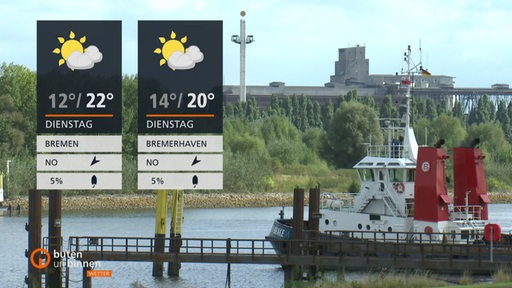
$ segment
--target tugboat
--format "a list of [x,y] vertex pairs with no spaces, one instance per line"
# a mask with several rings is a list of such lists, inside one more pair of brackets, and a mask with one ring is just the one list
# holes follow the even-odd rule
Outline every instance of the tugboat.
[[[412,242],[421,239],[432,242],[469,243],[478,243],[494,236],[494,241],[501,236],[499,225],[489,223],[487,206],[490,202],[487,192],[483,160],[485,158],[481,150],[477,148],[479,140],[475,140],[468,148],[453,148],[453,159],[449,159],[442,146],[445,140],[441,140],[433,147],[419,147],[410,123],[410,108],[413,73],[421,73],[421,64],[411,65],[411,51],[410,46],[404,56],[407,66],[407,70],[400,84],[405,93],[406,109],[403,119],[381,119],[381,124],[388,137],[385,145],[369,145],[366,156],[352,167],[358,172],[361,188],[359,193],[322,193],[321,198],[319,227],[320,237],[324,239],[337,235],[338,239],[364,239],[372,241],[405,241]],[[281,217],[275,221],[267,239],[276,240],[288,240],[293,234],[292,220]],[[453,201],[447,193],[446,185],[445,162],[453,160],[454,178],[454,194]]]

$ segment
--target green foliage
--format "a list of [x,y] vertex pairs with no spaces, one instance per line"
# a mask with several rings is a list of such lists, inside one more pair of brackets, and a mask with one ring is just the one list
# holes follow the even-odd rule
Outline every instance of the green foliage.
[[469,125],[486,123],[495,120],[495,107],[493,103],[485,93],[482,97],[479,97],[477,106],[473,107],[470,112],[468,116],[468,123]]
[[[247,102],[225,105],[224,110],[224,179],[226,192],[290,191],[296,186],[315,186],[319,184],[325,189],[336,191],[357,191],[358,179],[352,170],[345,171],[335,170],[335,166],[349,168],[365,154],[365,143],[382,143],[382,134],[376,120],[378,116],[397,118],[403,115],[403,109],[398,110],[397,100],[387,95],[381,104],[376,104],[374,97],[360,97],[354,90],[322,105],[306,95],[272,95],[270,105],[264,109],[259,108],[256,98],[250,98]],[[433,145],[440,137],[446,140],[446,149],[467,143],[478,136],[482,141],[480,145],[487,157],[485,161],[489,191],[512,191],[512,168],[509,164],[512,160],[512,103],[499,102],[497,109],[486,94],[478,99],[477,105],[466,116],[459,102],[455,102],[452,111],[444,100],[436,102],[434,98],[414,99],[412,109],[413,124],[419,144]],[[36,74],[23,66],[3,63],[0,67],[0,166],[0,173],[6,173],[4,166],[7,160],[12,160],[8,192],[11,196],[27,194],[28,189],[35,188],[36,96]],[[136,192],[137,166],[137,76],[124,75],[122,83],[123,149],[123,189],[126,194]]]
[[35,153],[35,144],[36,123],[35,119],[36,115],[35,74],[28,69],[19,65],[3,63],[0,67],[0,129],[2,137],[0,137],[0,155],[19,155],[26,152],[31,153]]
[[382,104],[380,108],[380,118],[397,118],[399,117],[397,108],[395,106],[392,99],[391,95],[387,95],[383,100]]
[[437,107],[433,99],[432,98],[428,98],[425,103],[425,117],[430,120],[434,119],[438,115],[437,111]]
[[137,110],[138,106],[138,86],[137,77],[133,76],[129,76],[125,75],[122,81],[122,117],[123,149],[124,153],[135,157],[137,154],[138,116]]
[[246,154],[242,153],[224,152],[224,190],[231,192],[260,192],[269,191],[273,185],[269,180],[272,176],[268,160],[260,157],[256,154],[250,153]]
[[25,195],[29,189],[36,189],[36,181],[34,175],[36,175],[36,158],[25,155],[19,155],[11,158],[10,167],[10,173],[8,181],[4,182],[7,184],[6,194],[5,196],[9,198],[16,197],[20,195]]
[[352,166],[365,155],[365,147],[364,143],[378,143],[382,143],[382,136],[378,122],[376,112],[371,108],[360,103],[351,101],[349,102],[343,102],[336,112],[327,132],[327,144],[323,156],[327,159],[334,165],[339,168],[348,168]]
[[462,142],[465,138],[467,134],[459,119],[453,117],[446,114],[442,114],[431,121],[430,126],[432,129],[431,133],[429,137],[432,137],[431,141],[437,142],[437,140],[441,139],[445,139],[445,145],[446,149],[450,149],[454,147],[460,146]]
[[[503,154],[499,154],[500,150],[510,147],[510,144],[506,141],[505,136],[501,128],[498,123],[494,122],[487,122],[482,124],[472,125],[469,127],[468,132],[465,143],[469,143],[476,138],[480,138],[481,142],[480,147],[485,151],[491,154],[492,159],[497,159],[503,156]],[[504,160],[511,160],[509,159],[501,159]]]
[[286,117],[280,116],[272,116],[260,120],[255,123],[255,128],[259,130],[262,136],[265,143],[268,143],[274,140],[287,140],[297,142],[295,141],[300,141],[301,133],[296,126],[293,125]]
[[326,144],[326,131],[321,128],[311,128],[307,130],[302,134],[302,140],[306,146],[310,148],[316,155],[320,155]]
[[497,283],[512,282],[512,275],[510,270],[500,269],[492,276],[493,282]]
[[332,280],[324,279],[314,284],[316,285],[304,286],[304,282],[300,283],[292,283],[290,287],[296,287],[339,288],[393,288],[408,287],[406,288],[438,287],[446,285],[444,282],[431,278],[428,273],[403,273],[383,272],[381,273],[372,273],[360,278],[361,279],[347,281],[341,278],[334,282]]

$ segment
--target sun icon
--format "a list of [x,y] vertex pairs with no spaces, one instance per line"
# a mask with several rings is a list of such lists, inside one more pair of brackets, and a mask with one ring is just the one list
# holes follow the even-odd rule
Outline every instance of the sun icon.
[[176,33],[173,31],[171,31],[170,40],[168,40],[164,37],[159,37],[159,40],[161,44],[163,44],[162,48],[156,48],[154,51],[155,54],[161,54],[163,58],[160,61],[160,66],[162,66],[167,62],[169,58],[174,52],[178,51],[182,53],[182,54],[185,53],[185,49],[184,45],[187,41],[187,36],[182,37],[180,40],[176,40]]
[[75,40],[75,33],[72,31],[70,31],[69,38],[67,41],[64,37],[57,37],[58,41],[62,44],[60,48],[55,48],[52,52],[55,54],[59,54],[63,57],[58,62],[59,66],[63,65],[71,54],[72,52],[76,51],[80,53],[84,53],[84,48],[82,44],[86,42],[86,36],[84,36],[78,40]]

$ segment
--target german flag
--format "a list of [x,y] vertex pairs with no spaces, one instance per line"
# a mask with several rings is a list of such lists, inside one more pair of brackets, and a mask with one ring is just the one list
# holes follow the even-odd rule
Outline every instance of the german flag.
[[431,74],[428,70],[424,69],[421,67],[420,68],[420,69],[422,76],[431,76]]

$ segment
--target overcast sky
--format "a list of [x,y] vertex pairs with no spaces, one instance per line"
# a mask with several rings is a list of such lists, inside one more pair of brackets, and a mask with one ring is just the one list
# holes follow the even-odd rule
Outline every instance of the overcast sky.
[[0,0],[0,62],[20,64],[36,70],[36,20],[122,20],[123,30],[123,74],[137,74],[137,20],[222,20],[224,32],[224,85],[234,85],[239,83],[239,45],[231,43],[231,35],[239,33],[240,10],[246,10],[247,34],[254,35],[255,42],[247,46],[247,85],[266,85],[273,81],[281,81],[291,86],[323,86],[334,72],[334,63],[338,57],[338,49],[357,45],[366,46],[366,56],[370,61],[370,74],[393,74],[400,71],[402,64],[402,54],[410,43],[416,53],[421,40],[423,66],[435,75],[447,75],[455,77],[455,87],[488,87],[495,83],[512,83],[512,1],[472,0],[357,0],[318,0],[314,1],[284,0],[235,1],[223,0],[208,1],[204,0],[108,0],[70,0],[20,1]]

